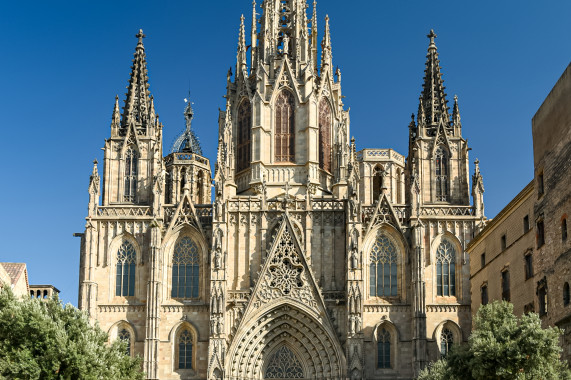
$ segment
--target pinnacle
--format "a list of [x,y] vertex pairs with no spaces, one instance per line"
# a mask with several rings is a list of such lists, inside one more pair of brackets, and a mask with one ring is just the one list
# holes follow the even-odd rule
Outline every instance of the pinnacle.
[[139,39],[138,40],[137,48],[139,48],[139,47],[144,49],[143,42],[143,38],[147,37],[146,36],[143,32],[142,28],[141,30],[140,28],[138,34],[135,35],[135,37]]

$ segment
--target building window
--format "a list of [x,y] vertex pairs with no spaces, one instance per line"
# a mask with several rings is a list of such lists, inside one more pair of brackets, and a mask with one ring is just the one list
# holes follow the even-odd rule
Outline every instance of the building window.
[[506,240],[506,236],[505,234],[501,236],[501,251],[504,251],[505,250],[507,245]]
[[436,189],[436,201],[448,201],[449,197],[448,172],[448,166],[449,164],[447,151],[441,146],[436,149],[435,155],[435,167]]
[[544,278],[538,282],[537,292],[539,305],[539,315],[542,316],[546,314],[547,314],[548,310],[547,293],[547,283],[546,278]]
[[533,258],[531,253],[529,253],[524,256],[525,264],[525,278],[526,280],[532,278],[533,276]]
[[192,335],[190,331],[185,329],[180,334],[178,340],[178,369],[192,369],[192,362],[193,348]]
[[391,367],[391,337],[390,333],[386,328],[382,328],[378,333],[377,346],[377,368],[386,369]]
[[564,243],[567,239],[568,234],[567,227],[567,219],[565,218],[563,218],[561,224],[561,234],[562,240]]
[[125,171],[124,176],[125,180],[124,193],[124,202],[135,202],[136,198],[137,183],[138,167],[138,153],[133,147],[129,147],[125,154]]
[[481,267],[483,268],[486,264],[486,256],[485,252],[481,254]]
[[176,244],[174,249],[172,271],[172,290],[171,294],[172,298],[197,298],[199,293],[199,254],[197,245],[194,241],[187,237],[182,237]]
[[488,303],[488,289],[487,284],[481,286],[481,304],[483,305],[487,305]]
[[529,221],[529,217],[527,214],[523,219],[523,232],[526,233],[530,228]]
[[288,91],[283,90],[278,96],[276,102],[276,117],[275,122],[276,126],[275,131],[275,162],[295,162],[295,115],[294,111],[295,107],[295,102],[292,94]]
[[539,248],[543,246],[545,242],[544,228],[544,224],[543,220],[539,220],[536,225],[537,229],[537,247]]
[[397,249],[391,240],[382,232],[378,232],[376,240],[371,250],[370,257],[370,295],[380,297],[392,297],[397,296]]
[[438,247],[436,254],[437,286],[437,296],[455,296],[455,263],[456,253],[451,243],[447,240],[443,240]]
[[563,302],[564,306],[568,306],[570,302],[571,298],[570,291],[570,287],[568,282],[566,282],[563,287]]
[[136,252],[134,246],[128,241],[124,239],[117,253],[116,278],[116,296],[134,296],[136,261]]
[[251,129],[252,125],[251,116],[251,103],[246,99],[240,103],[238,110],[238,120],[237,143],[237,164],[236,170],[239,172],[249,167],[251,160]]
[[375,203],[379,198],[381,193],[381,189],[383,185],[383,176],[384,168],[380,165],[376,165],[373,170],[372,186],[373,190],[373,196],[372,203]]
[[131,335],[128,330],[124,329],[121,329],[118,333],[118,338],[122,341],[126,343],[125,354],[130,357],[131,349]]
[[397,202],[398,204],[402,204],[403,203],[402,194],[402,173],[399,167],[396,172],[396,186],[397,198]]
[[449,352],[452,346],[453,342],[453,333],[448,328],[444,328],[441,333],[440,342],[440,353],[442,357],[446,357]]
[[324,98],[319,102],[319,165],[321,169],[331,172],[331,133],[332,115],[331,108],[328,101]]
[[265,372],[264,379],[301,379],[305,377],[303,371],[302,366],[299,360],[291,350],[286,346],[281,346],[271,357]]
[[510,300],[510,277],[509,270],[507,269],[501,272],[502,299],[509,302]]
[[538,195],[540,196],[544,194],[544,183],[543,172],[539,172],[541,173],[538,173],[537,177]]

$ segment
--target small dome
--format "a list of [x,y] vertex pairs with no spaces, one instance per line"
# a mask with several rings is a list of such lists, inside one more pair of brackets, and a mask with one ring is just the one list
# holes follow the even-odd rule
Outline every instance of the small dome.
[[176,139],[171,150],[171,153],[190,153],[197,154],[202,156],[202,151],[198,137],[194,133],[191,127],[191,124],[193,117],[194,112],[191,106],[191,102],[186,100],[187,104],[184,111],[184,115],[186,120],[186,128],[184,132]]

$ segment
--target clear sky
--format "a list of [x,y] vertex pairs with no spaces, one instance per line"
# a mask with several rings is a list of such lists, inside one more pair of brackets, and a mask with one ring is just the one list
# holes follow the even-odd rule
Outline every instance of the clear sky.
[[[240,14],[245,13],[248,30],[251,23],[251,0],[197,1],[61,1],[2,1],[0,7],[0,97],[2,144],[0,151],[0,228],[1,234],[0,261],[27,262],[31,284],[54,284],[65,301],[77,304],[79,257],[79,240],[71,235],[84,229],[88,198],[87,187],[94,157],[101,162],[103,141],[108,135],[115,94],[119,94],[122,104],[139,27],[144,30],[151,89],[164,129],[165,153],[184,126],[183,109],[189,88],[196,113],[193,124],[208,158],[216,158],[218,108],[223,108],[227,69],[235,64]],[[486,215],[493,218],[533,177],[531,118],[571,59],[570,1],[489,0],[473,1],[319,0],[318,7],[320,40],[323,34],[324,16],[330,14],[334,64],[341,68],[346,107],[351,107],[351,134],[355,136],[358,148],[392,148],[407,155],[409,114],[417,111],[430,28],[434,29],[450,106],[454,95],[458,94],[464,134],[472,148],[470,162],[479,157],[484,178]]]

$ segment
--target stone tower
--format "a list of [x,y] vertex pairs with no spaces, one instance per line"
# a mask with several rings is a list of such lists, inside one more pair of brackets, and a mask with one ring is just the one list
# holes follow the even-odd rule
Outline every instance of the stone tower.
[[409,152],[407,157],[391,149],[363,149],[357,153],[355,141],[349,138],[349,115],[342,102],[340,69],[333,70],[330,24],[326,16],[322,38],[318,40],[316,0],[309,18],[306,0],[265,0],[259,6],[253,2],[250,50],[247,46],[245,20],[242,15],[239,29],[236,67],[228,71],[225,110],[219,112],[219,136],[214,178],[214,204],[210,200],[210,166],[192,129],[193,110],[190,101],[185,109],[186,128],[166,158],[162,153],[161,127],[149,93],[143,35],[140,31],[123,115],[116,100],[110,139],[106,140],[102,200],[99,205],[99,173],[95,162],[89,186],[89,209],[81,253],[80,306],[114,338],[129,341],[129,354],[143,356],[148,379],[263,379],[267,378],[350,379],[414,378],[420,369],[469,337],[470,321],[469,261],[464,249],[483,216],[483,180],[477,165],[471,191],[477,205],[471,206],[467,143],[462,134],[458,101],[449,115],[434,34],[431,30],[424,81],[418,113],[410,124]]

